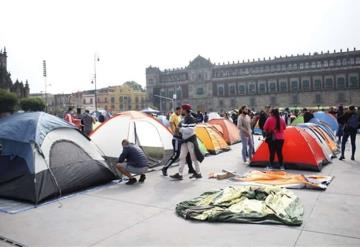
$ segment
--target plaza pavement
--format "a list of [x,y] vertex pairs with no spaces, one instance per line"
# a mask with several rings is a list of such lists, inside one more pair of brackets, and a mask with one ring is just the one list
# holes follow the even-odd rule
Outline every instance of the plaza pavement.
[[[0,213],[0,236],[8,238],[28,246],[360,246],[360,151],[357,152],[356,161],[351,161],[348,149],[345,162],[335,159],[318,174],[331,175],[336,177],[326,191],[292,190],[300,198],[305,210],[303,226],[293,227],[282,225],[248,224],[195,222],[185,220],[175,215],[175,207],[177,203],[197,196],[206,191],[236,184],[228,180],[211,180],[207,178],[209,172],[220,172],[222,168],[242,173],[254,168],[245,167],[241,161],[241,144],[232,145],[232,150],[215,156],[208,156],[201,165],[203,178],[198,180],[190,180],[187,175],[183,181],[172,181],[167,177],[162,176],[160,170],[149,173],[144,184],[136,184],[132,186],[117,184],[61,200],[62,207],[56,202],[13,215]],[[169,175],[177,172],[177,167],[169,169]],[[0,240],[0,246],[10,246],[4,242]],[[356,143],[360,146],[360,135]],[[315,173],[300,171],[306,174]]]

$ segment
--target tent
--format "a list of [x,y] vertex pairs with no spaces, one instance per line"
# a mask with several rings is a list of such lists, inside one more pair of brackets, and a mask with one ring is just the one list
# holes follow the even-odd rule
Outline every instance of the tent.
[[220,132],[222,135],[222,136],[229,146],[230,145],[240,142],[240,136],[239,129],[230,121],[226,119],[222,118],[217,118],[219,119],[211,119],[208,123],[216,126],[220,126]]
[[337,157],[336,156],[328,142],[327,138],[320,134],[318,130],[319,126],[314,124],[304,123],[305,124],[300,124],[296,127],[301,128],[302,128],[310,134],[320,145],[323,151],[323,152],[328,160],[329,161],[331,161],[331,158]]
[[197,143],[199,148],[201,152],[204,156],[208,155],[209,153],[205,146],[198,137],[197,139]]
[[296,118],[294,120],[291,124],[292,126],[296,126],[297,124],[304,123],[304,117],[301,115]]
[[333,132],[337,131],[338,127],[338,123],[336,118],[333,116],[331,114],[320,111],[314,113],[314,117],[320,120],[320,121],[325,123],[328,124]]
[[[323,152],[318,142],[308,133],[305,130],[291,126],[289,126],[285,131],[284,135],[285,140],[283,148],[284,164],[286,168],[291,168],[309,170],[313,170],[320,171],[323,165],[329,163]],[[269,162],[269,152],[267,143],[263,141],[258,148],[253,156],[250,166],[266,166]],[[277,157],[275,157],[275,163],[278,163]]]
[[320,128],[324,130],[333,141],[336,141],[336,138],[335,133],[327,123],[323,122],[322,122],[316,118],[314,118],[310,120],[309,123],[313,123],[318,125]]
[[221,118],[221,116],[216,112],[211,112],[209,113],[208,114],[208,120],[219,118]]
[[19,113],[0,119],[0,142],[2,149],[0,156],[0,197],[29,201],[36,204],[46,199],[92,186],[110,181],[114,178],[114,175],[99,152],[95,145],[91,142],[73,126],[61,119],[51,115],[41,112],[31,112],[29,113]]
[[172,134],[167,128],[154,118],[144,113],[135,111],[128,111],[121,113],[105,122],[94,131],[91,133],[90,137],[95,144],[104,152],[106,158],[110,160],[112,163],[116,163],[118,158],[122,151],[122,140],[127,139],[131,142],[140,146],[144,151],[150,161],[149,166],[152,167],[161,164],[173,153],[172,140]]
[[196,134],[197,136],[205,146],[207,150],[208,150],[210,154],[217,154],[223,151],[227,151],[231,149],[230,148],[215,127],[212,126],[207,124],[198,124],[195,129]]
[[339,152],[337,145],[333,139],[328,135],[326,131],[324,131],[320,126],[322,125],[310,125],[310,128],[317,132],[325,141],[328,146],[331,150],[333,153],[335,157]]
[[150,114],[158,114],[161,112],[157,110],[150,107],[148,107],[140,111],[142,112]]

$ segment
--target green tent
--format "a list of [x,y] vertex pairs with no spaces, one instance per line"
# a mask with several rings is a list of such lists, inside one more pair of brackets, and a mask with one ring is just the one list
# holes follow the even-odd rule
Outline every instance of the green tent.
[[304,123],[304,117],[301,115],[297,117],[291,124],[292,126],[296,126],[297,124]]
[[201,221],[220,222],[249,223],[274,223],[290,225],[302,225],[304,210],[300,202],[299,198],[293,193],[287,189],[276,186],[260,186],[240,186],[236,187],[230,186],[220,190],[206,192],[197,198],[179,203],[176,207],[176,213],[183,218],[188,219]]
[[205,146],[198,137],[197,139],[197,142],[200,150],[203,155],[205,156],[209,154],[209,153]]

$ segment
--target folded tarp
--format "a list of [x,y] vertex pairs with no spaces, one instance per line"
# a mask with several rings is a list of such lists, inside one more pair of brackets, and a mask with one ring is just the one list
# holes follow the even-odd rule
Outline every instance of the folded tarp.
[[277,185],[286,188],[305,189],[326,190],[328,186],[331,182],[334,176],[309,175],[297,174],[288,173],[283,171],[262,171],[254,170],[249,172],[242,176],[236,175],[230,179],[238,181],[243,185]]
[[287,189],[276,186],[238,186],[236,187],[230,186],[220,190],[205,192],[200,196],[191,200],[180,202],[176,207],[176,213],[183,218],[188,219],[201,221],[218,222],[251,223],[271,223],[297,226],[302,224],[304,211],[303,207],[298,197],[293,193]]

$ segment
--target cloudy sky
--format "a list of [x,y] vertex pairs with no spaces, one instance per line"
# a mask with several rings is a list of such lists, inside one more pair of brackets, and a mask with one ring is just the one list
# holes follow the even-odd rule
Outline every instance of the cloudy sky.
[[65,93],[94,88],[91,83],[94,73],[94,53],[98,54],[100,60],[97,64],[98,87],[121,84],[126,81],[134,80],[145,86],[145,68],[150,65],[157,66],[163,69],[187,66],[189,62],[199,54],[216,63],[293,54],[336,50],[356,47],[360,50],[360,0],[322,0],[276,1],[266,0],[262,1],[198,0],[93,0],[23,0],[1,0],[0,5],[0,48],[6,46],[8,54],[8,69],[12,75],[12,79],[29,80],[32,93],[44,91],[44,80],[42,76],[42,61],[47,60],[48,92],[55,93]]

